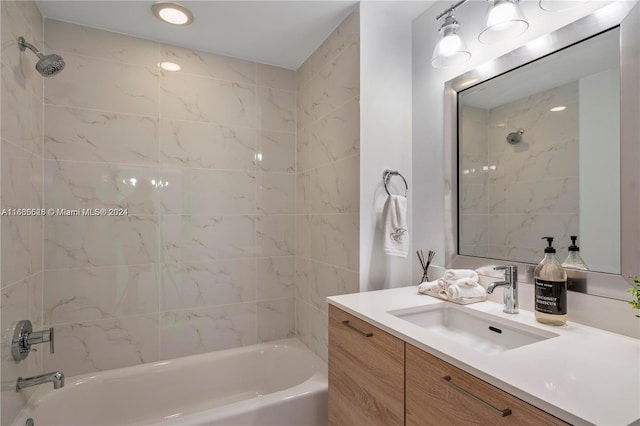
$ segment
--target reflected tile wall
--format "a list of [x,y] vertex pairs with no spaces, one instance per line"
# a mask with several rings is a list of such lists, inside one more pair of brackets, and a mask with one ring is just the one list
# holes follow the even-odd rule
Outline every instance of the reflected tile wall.
[[359,13],[356,11],[347,17],[297,71],[297,154],[295,248],[296,257],[295,286],[296,331],[300,339],[323,359],[327,360],[327,296],[357,292],[359,288],[359,136]]
[[[289,337],[295,334],[294,271],[295,235],[296,75],[294,71],[52,20],[45,20],[44,36],[47,50],[62,53],[68,65],[62,74],[46,82],[44,138],[44,195],[39,197],[48,209],[108,208],[128,209],[121,217],[46,216],[43,227],[44,246],[44,286],[41,311],[46,325],[55,326],[60,343],[54,356],[44,355],[45,368],[62,370],[69,376]],[[172,73],[157,68],[160,61],[180,63],[181,71]],[[9,187],[6,195],[13,200],[23,192]],[[16,125],[11,134],[27,134],[25,128]],[[29,264],[15,263],[15,270],[28,270]],[[23,154],[9,157],[28,163]],[[19,114],[10,111],[6,121]],[[16,227],[16,237],[26,232]],[[27,99],[19,108],[30,106]]]
[[[578,108],[578,82],[574,82],[488,110],[468,107],[463,108],[465,123],[461,131],[463,182],[460,223],[462,235],[461,247],[464,254],[502,258],[509,258],[525,262],[538,262],[543,248],[539,238],[546,234],[555,237],[554,245],[560,250],[566,250],[570,242],[569,235],[579,235],[579,183],[578,156],[579,152],[577,120]],[[508,133],[524,128],[523,141],[516,145],[509,145],[505,140]],[[563,112],[551,112],[550,108],[559,105],[567,106]]]
[[[17,36],[23,36],[39,49],[43,49],[42,15],[33,1],[1,1],[0,6],[0,50],[1,75],[0,88],[1,109],[0,124],[0,209],[37,209],[43,206],[43,178],[42,174],[43,140],[43,79],[34,68],[37,58],[29,53],[21,53],[17,45]],[[2,343],[0,353],[0,376],[2,381],[0,425],[10,424],[36,388],[17,393],[14,388],[17,376],[29,377],[42,372],[42,358],[40,351],[19,362],[12,361],[9,344],[14,326],[18,320],[30,319],[35,329],[42,329],[42,312],[43,226],[42,217],[15,216],[3,214],[1,218],[1,242],[2,251],[0,270],[0,323],[2,327]]]

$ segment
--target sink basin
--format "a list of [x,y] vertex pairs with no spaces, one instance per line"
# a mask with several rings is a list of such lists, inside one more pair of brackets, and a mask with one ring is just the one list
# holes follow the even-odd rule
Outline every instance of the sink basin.
[[445,304],[447,305],[425,306],[387,312],[392,315],[426,329],[446,339],[484,353],[498,353],[559,336],[556,334],[514,322],[492,315],[455,305]]

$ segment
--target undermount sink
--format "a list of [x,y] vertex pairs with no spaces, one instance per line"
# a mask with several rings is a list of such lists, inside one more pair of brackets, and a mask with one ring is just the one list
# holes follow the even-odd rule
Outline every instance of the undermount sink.
[[390,314],[426,329],[447,339],[483,353],[498,353],[559,336],[554,333],[548,332],[481,312],[455,305],[446,304],[442,305],[416,307],[387,312]]

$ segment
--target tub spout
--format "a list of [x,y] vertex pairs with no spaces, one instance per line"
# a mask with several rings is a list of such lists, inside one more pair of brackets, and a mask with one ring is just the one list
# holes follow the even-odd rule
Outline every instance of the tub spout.
[[65,378],[62,372],[57,371],[55,372],[47,373],[40,375],[24,379],[21,377],[18,378],[16,384],[16,392],[20,391],[21,389],[42,384],[52,382],[54,389],[59,389],[64,387]]

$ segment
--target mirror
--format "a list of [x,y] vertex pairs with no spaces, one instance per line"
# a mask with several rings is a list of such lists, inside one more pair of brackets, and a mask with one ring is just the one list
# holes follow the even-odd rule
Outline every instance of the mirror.
[[541,237],[552,236],[561,263],[567,255],[571,236],[577,236],[582,257],[590,270],[620,274],[620,82],[619,27],[605,32],[492,79],[458,92],[458,244],[459,254],[531,263],[539,262],[546,243]]
[[566,256],[571,235],[577,235],[581,253],[591,271],[579,274],[585,284],[573,290],[624,300],[628,300],[629,275],[640,275],[639,177],[640,91],[638,79],[640,68],[640,6],[631,2],[614,2],[588,16],[449,81],[445,88],[445,135],[446,223],[449,233],[446,243],[446,267],[477,269],[485,275],[499,277],[491,266],[508,263],[519,265],[519,281],[531,284],[533,267],[541,259],[544,245],[543,236],[553,236],[561,263]]

